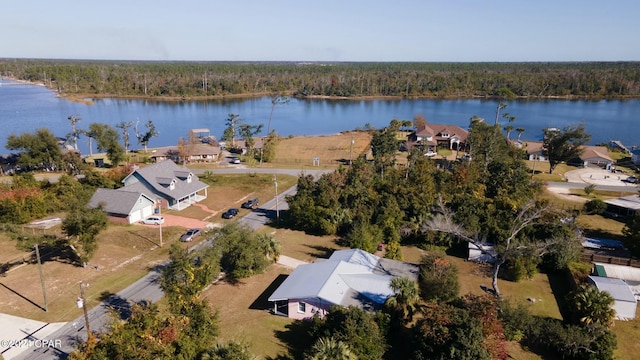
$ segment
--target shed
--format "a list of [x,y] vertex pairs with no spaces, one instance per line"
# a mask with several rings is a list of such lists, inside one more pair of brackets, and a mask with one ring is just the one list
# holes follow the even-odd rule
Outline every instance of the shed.
[[616,312],[616,318],[621,320],[634,319],[636,314],[637,300],[628,284],[624,280],[612,278],[593,276],[589,276],[589,282],[596,286],[599,290],[608,292],[614,299],[614,303],[613,308]]

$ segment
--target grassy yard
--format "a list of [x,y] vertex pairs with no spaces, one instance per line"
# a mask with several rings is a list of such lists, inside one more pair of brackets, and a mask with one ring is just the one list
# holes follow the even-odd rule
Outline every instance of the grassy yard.
[[276,168],[281,167],[291,168],[314,167],[313,158],[319,158],[319,166],[313,168],[334,168],[341,164],[348,164],[350,157],[353,161],[359,156],[366,153],[370,147],[371,135],[367,132],[347,132],[328,136],[307,137],[303,136],[299,137],[284,138],[280,142],[277,147],[274,161],[263,165]]
[[549,174],[549,163],[547,162],[525,160],[525,162],[531,171],[535,171],[533,178],[535,180],[543,182],[555,182],[564,181],[564,174],[569,171],[578,169],[577,167],[568,165],[563,163],[557,165],[552,174]]
[[[112,225],[98,236],[98,249],[86,268],[80,267],[70,261],[66,253],[58,253],[47,255],[47,251],[42,251],[43,263],[43,270],[48,302],[48,312],[43,312],[44,303],[37,264],[27,264],[13,268],[0,281],[0,312],[42,321],[51,322],[70,321],[83,313],[74,305],[79,292],[78,285],[80,281],[90,284],[86,291],[87,302],[90,307],[97,305],[103,292],[114,293],[119,291],[146,274],[150,267],[165,260],[170,243],[176,239],[183,229],[175,227],[166,227],[162,229],[166,239],[163,249],[157,246],[157,229],[136,225],[121,226]],[[4,248],[11,252],[15,251],[15,241],[5,239],[2,244]],[[23,253],[26,257],[30,253]]]
[[[208,289],[204,294],[214,308],[218,309],[221,323],[221,340],[237,339],[248,342],[252,352],[263,358],[274,358],[286,352],[286,345],[279,337],[291,320],[267,313],[270,306],[266,299],[291,271],[278,265],[272,265],[266,273],[246,279],[237,284],[218,283]],[[517,283],[501,280],[499,284],[502,292],[506,298],[527,304],[532,314],[557,318],[561,318],[559,310],[547,276],[539,273],[533,279]],[[334,250],[343,248],[336,244],[336,236],[312,236],[302,232],[285,229],[278,229],[267,226],[260,230],[272,234],[282,245],[282,254],[301,260],[312,261],[318,257],[323,258],[328,257]],[[460,294],[485,294],[480,286],[490,286],[491,280],[488,275],[487,268],[460,258],[450,256],[446,258],[459,268]],[[509,343],[509,351],[513,357],[519,359],[539,359],[540,357],[523,349],[516,343]],[[411,245],[402,249],[405,261],[417,263],[426,252]],[[529,298],[536,299],[535,303],[528,301]]]

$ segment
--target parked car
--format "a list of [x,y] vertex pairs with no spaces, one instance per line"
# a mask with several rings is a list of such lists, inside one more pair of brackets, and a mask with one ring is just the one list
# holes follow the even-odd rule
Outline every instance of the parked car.
[[241,162],[240,158],[236,157],[232,157],[234,158],[231,158],[230,163],[235,164],[240,164]]
[[246,201],[246,202],[242,204],[242,208],[252,209],[258,206],[259,202],[258,198],[253,198]]
[[195,238],[201,234],[201,229],[197,228],[191,228],[193,229],[189,229],[180,237],[180,241],[187,242],[193,241]]
[[436,156],[437,154],[437,152],[429,151],[428,152],[424,154],[424,156],[431,157]]
[[159,225],[164,223],[164,217],[160,216],[151,216],[141,221],[144,224]]
[[226,219],[230,219],[236,216],[239,212],[240,211],[236,208],[231,208],[222,214],[222,218]]
[[627,177],[627,178],[623,180],[625,182],[634,184],[638,182],[638,180],[636,176],[631,176]]

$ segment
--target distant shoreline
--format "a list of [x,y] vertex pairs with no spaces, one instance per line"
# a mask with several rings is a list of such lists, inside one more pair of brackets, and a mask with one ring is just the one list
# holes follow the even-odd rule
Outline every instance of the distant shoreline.
[[[640,98],[640,96],[626,96],[600,97],[569,95],[561,96],[519,96],[507,99],[503,97],[490,95],[478,95],[469,97],[451,96],[355,96],[351,97],[318,95],[297,96],[290,92],[283,95],[298,99],[338,100],[349,101],[405,100],[498,100],[507,101],[530,100],[560,100],[573,101],[628,100]],[[233,99],[248,99],[265,97],[269,97],[273,94],[267,92],[198,96],[162,96],[140,95],[99,94],[89,93],[61,93],[56,89],[47,85],[42,82],[33,82],[14,78],[7,76],[1,77],[11,81],[38,86],[43,86],[56,93],[57,96],[74,102],[83,103],[89,105],[93,104],[92,99],[119,99],[142,100],[165,102],[194,102],[214,100]]]

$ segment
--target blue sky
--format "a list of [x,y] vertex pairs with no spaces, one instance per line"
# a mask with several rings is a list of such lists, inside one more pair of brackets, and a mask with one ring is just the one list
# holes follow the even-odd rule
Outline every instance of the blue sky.
[[111,0],[102,2],[71,0],[24,0],[4,4],[0,18],[0,57],[33,58],[152,60],[253,61],[452,61],[464,62],[485,61],[619,61],[640,60],[640,0],[601,1],[587,0],[441,0],[397,0],[393,1],[333,0],[312,1],[268,0],[187,0],[177,1],[155,0]]

